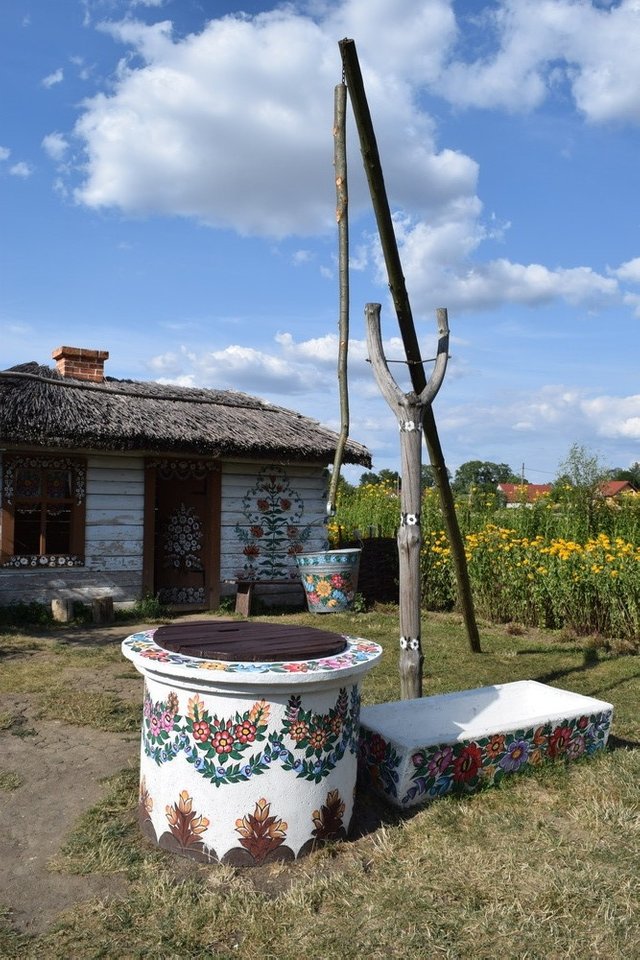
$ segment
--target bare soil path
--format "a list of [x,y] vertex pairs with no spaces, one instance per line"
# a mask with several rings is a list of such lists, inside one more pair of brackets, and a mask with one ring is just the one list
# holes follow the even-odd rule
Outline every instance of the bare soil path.
[[[0,715],[17,718],[10,728],[1,730],[0,772],[17,774],[23,782],[14,790],[0,790],[0,812],[3,828],[0,834],[0,904],[9,909],[11,922],[21,931],[36,934],[47,928],[61,911],[79,901],[124,891],[125,880],[117,877],[74,876],[49,870],[50,861],[56,856],[78,817],[104,796],[105,787],[101,780],[124,768],[138,766],[139,739],[137,733],[114,733],[68,724],[42,716],[42,697],[28,693],[0,693]],[[80,682],[87,695],[96,690],[111,690],[124,699],[142,700],[142,678],[122,678],[128,667],[124,658],[121,663],[101,665],[99,675],[90,668],[75,673],[74,686]],[[97,644],[115,643],[143,627],[118,626],[74,631],[73,642]],[[56,639],[64,639],[57,630]]]

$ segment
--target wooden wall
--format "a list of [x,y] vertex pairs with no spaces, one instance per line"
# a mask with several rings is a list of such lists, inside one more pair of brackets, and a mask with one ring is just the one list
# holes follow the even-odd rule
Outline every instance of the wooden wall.
[[115,604],[128,605],[141,596],[144,487],[144,458],[121,455],[96,455],[87,458],[86,535],[85,566],[72,568],[16,569],[0,567],[0,606],[15,602],[35,602],[48,604],[56,597],[88,602],[97,597],[112,595]]
[[[259,483],[259,476],[265,472],[263,464],[232,462],[222,464],[221,544],[221,582],[242,578],[247,557],[243,552],[245,546],[238,531],[243,531],[251,542],[256,541],[251,535],[252,525],[246,513],[246,497]],[[326,507],[328,488],[325,469],[321,466],[289,465],[280,466],[268,464],[267,473],[284,479],[289,488],[282,491],[283,497],[290,498],[298,496],[303,505],[303,516],[298,524],[302,533],[307,535],[303,546],[304,552],[311,552],[327,548],[326,521]],[[290,571],[295,574],[295,559],[291,556],[287,560]]]
[[[87,463],[86,536],[85,566],[73,568],[17,569],[0,566],[0,606],[15,602],[36,602],[48,604],[56,597],[88,602],[95,597],[111,595],[116,605],[128,605],[142,597],[144,497],[144,457],[124,454],[89,455]],[[305,534],[303,549],[306,553],[326,547],[326,512],[327,484],[323,466],[277,466],[244,462],[222,463],[221,534],[221,594],[233,592],[232,581],[242,577],[247,556],[243,551],[247,544],[243,537],[255,543],[246,509],[246,496],[259,482],[259,472],[268,465],[269,473],[284,479],[283,497],[303,503],[303,514],[299,523]],[[295,575],[295,561],[292,555],[287,561],[291,573]]]

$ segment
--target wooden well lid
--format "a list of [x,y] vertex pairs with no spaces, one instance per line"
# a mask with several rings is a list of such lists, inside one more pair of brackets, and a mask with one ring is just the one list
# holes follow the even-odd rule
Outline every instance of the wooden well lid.
[[153,639],[157,645],[169,651],[197,658],[226,661],[271,662],[314,659],[341,654],[347,647],[347,640],[342,635],[314,628],[236,620],[230,621],[195,621],[165,625],[155,631]]

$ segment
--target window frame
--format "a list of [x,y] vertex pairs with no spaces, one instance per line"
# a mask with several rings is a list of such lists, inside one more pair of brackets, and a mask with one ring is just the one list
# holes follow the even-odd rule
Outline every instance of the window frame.
[[[0,566],[24,569],[55,567],[85,566],[86,490],[86,458],[60,455],[44,455],[37,453],[11,453],[4,455],[2,462],[2,535],[0,549]],[[57,553],[15,554],[15,518],[16,502],[30,502],[25,498],[15,497],[16,471],[22,467],[41,470],[44,480],[44,471],[51,469],[69,469],[72,475],[72,497],[63,499],[71,508],[70,525],[69,552]],[[31,502],[42,505],[46,502],[56,502],[44,495]]]

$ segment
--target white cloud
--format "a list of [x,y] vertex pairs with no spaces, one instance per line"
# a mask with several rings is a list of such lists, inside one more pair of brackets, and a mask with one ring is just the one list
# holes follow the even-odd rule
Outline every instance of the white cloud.
[[42,79],[42,85],[48,89],[62,82],[64,78],[64,73],[62,68],[59,68],[53,72]]
[[640,122],[640,102],[636,94],[640,81],[640,60],[637,55],[637,40],[640,27],[640,6],[636,0],[626,0],[606,6],[586,0],[499,0],[494,9],[483,11],[483,38],[492,38],[494,48],[490,55],[473,60],[453,57],[441,74],[436,86],[444,96],[459,105],[514,110],[528,110],[537,107],[558,88],[569,90],[578,109],[593,123],[617,120],[635,123]]
[[610,272],[621,280],[637,284],[640,283],[640,257],[637,257],[622,264],[617,269],[610,271]]
[[41,145],[50,158],[57,162],[61,162],[64,158],[69,146],[68,142],[62,134],[58,132],[53,132],[44,136]]
[[470,419],[468,426],[470,430],[476,426],[481,430],[483,424],[490,424],[493,433],[497,426],[518,431],[526,431],[568,438],[579,436],[599,437],[604,441],[640,440],[640,395],[621,396],[603,395],[591,396],[586,388],[577,388],[560,385],[547,385],[532,394],[510,397],[508,404],[478,404],[477,408],[466,411]]
[[[437,72],[440,35],[448,35],[453,20],[445,0],[427,0],[417,13],[411,0],[402,0],[391,9],[380,0],[349,0],[316,21],[288,7],[255,16],[237,15],[210,21],[200,33],[175,40],[169,21],[148,26],[132,20],[105,26],[116,39],[134,49],[145,64],[137,68],[123,61],[111,95],[102,94],[86,102],[75,131],[86,145],[87,166],[76,198],[92,207],[116,206],[133,214],[161,213],[193,217],[210,224],[262,235],[311,234],[333,228],[335,202],[332,169],[332,91],[342,71],[336,38],[351,27],[367,24],[361,49],[380,140],[394,145],[401,138],[403,150],[390,149],[385,173],[399,204],[430,213],[475,189],[477,165],[459,152],[435,149],[433,122],[415,107],[414,93],[406,77]],[[352,212],[370,206],[362,174],[357,169],[351,187]],[[367,46],[375,62],[381,33],[388,39],[383,65],[366,68]]]
[[33,166],[27,162],[23,161],[20,161],[10,167],[9,173],[13,176],[19,177],[23,179],[27,179],[33,174],[34,170]]
[[212,388],[237,390],[259,396],[273,394],[292,396],[304,393],[321,382],[322,376],[312,364],[292,365],[286,359],[253,348],[236,345],[231,345],[222,350],[195,352],[183,346],[178,353],[169,353],[153,358],[150,362],[150,367],[162,382],[173,382],[189,385],[207,386]]
[[[588,267],[550,269],[540,264],[520,264],[501,258],[485,262],[478,261],[474,256],[486,234],[477,214],[476,203],[459,203],[458,210],[440,223],[432,224],[396,218],[396,232],[406,281],[414,312],[432,312],[434,307],[446,304],[449,309],[465,310],[491,308],[506,302],[527,304],[533,306],[561,298],[571,305],[582,304],[597,307],[612,301],[619,293],[615,277],[600,275]],[[379,277],[382,282],[386,277],[380,249],[376,246],[374,251],[378,264]]]
[[585,414],[593,424],[599,435],[614,438],[622,438],[640,441],[640,394],[625,397],[601,396],[586,400],[582,403]]
[[11,154],[11,149],[1,146],[0,147],[0,161],[7,161]]
[[[609,75],[621,105],[636,68],[623,34],[639,20],[640,2],[628,0],[608,9],[584,0],[504,0],[481,11],[483,32],[492,37],[494,48],[489,58],[468,62],[454,58],[458,36],[451,0],[343,0],[339,3],[318,1],[308,6],[315,17],[289,5],[254,16],[238,13],[209,21],[200,32],[177,39],[169,20],[148,25],[131,18],[101,27],[138,56],[122,58],[111,90],[86,101],[74,132],[84,144],[86,161],[75,200],[95,209],[115,207],[130,215],[187,216],[214,227],[267,237],[304,236],[335,229],[332,157],[332,94],[341,66],[336,37],[355,36],[389,194],[393,200],[404,271],[415,312],[430,312],[440,303],[456,309],[484,309],[508,302],[536,305],[556,299],[596,307],[620,296],[619,282],[630,280],[633,261],[604,276],[584,265],[567,269],[511,262],[506,258],[482,261],[482,244],[489,239],[500,242],[509,225],[484,216],[477,192],[478,164],[464,153],[437,146],[434,120],[418,105],[425,88],[436,89],[458,103],[514,109],[537,106],[558,83],[570,85],[579,108],[595,120],[597,111],[589,83]],[[350,164],[353,270],[361,270],[377,262],[380,283],[387,283],[376,239],[354,237],[358,215],[371,207],[360,163]],[[608,75],[605,70],[618,41],[623,52]],[[359,158],[355,132],[350,124],[350,157]],[[306,247],[294,253],[294,265],[307,262]],[[320,266],[321,275],[332,278],[329,266]],[[628,294],[622,301],[636,309]]]

